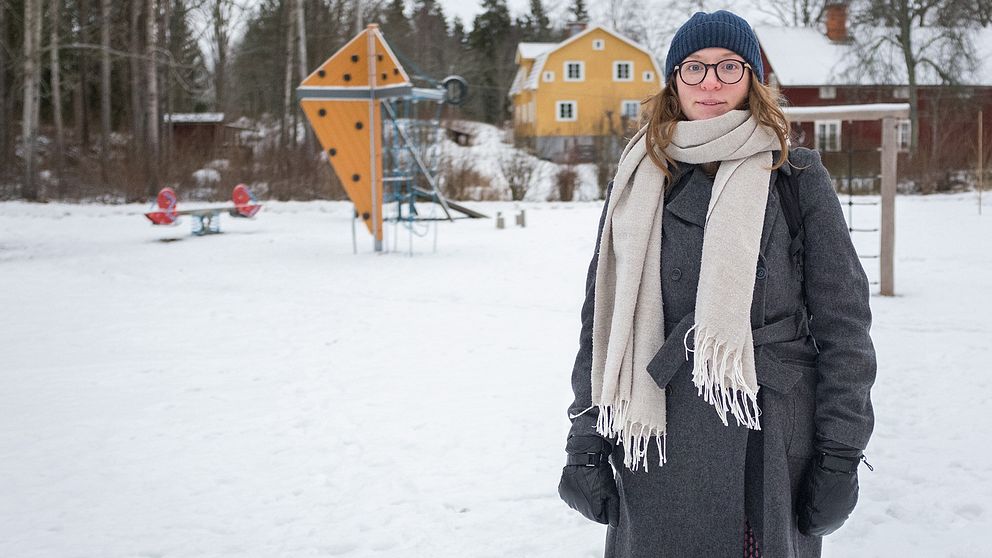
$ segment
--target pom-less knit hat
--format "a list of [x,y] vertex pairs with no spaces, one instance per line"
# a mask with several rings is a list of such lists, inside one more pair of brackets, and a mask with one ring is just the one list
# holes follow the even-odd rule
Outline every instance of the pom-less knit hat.
[[679,28],[673,38],[666,58],[665,71],[666,80],[671,78],[674,67],[692,53],[704,48],[715,47],[725,48],[739,54],[750,65],[759,81],[764,82],[764,74],[757,37],[749,24],[740,16],[724,10],[711,13],[697,12]]

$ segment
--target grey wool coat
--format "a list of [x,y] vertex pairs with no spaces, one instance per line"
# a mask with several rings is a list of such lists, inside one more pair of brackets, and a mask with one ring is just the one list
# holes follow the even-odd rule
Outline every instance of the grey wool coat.
[[[801,148],[790,150],[789,163],[772,173],[755,277],[751,318],[754,336],[762,430],[749,430],[732,420],[724,427],[713,407],[701,399],[691,381],[692,353],[687,358],[682,339],[692,325],[706,215],[713,180],[700,167],[682,164],[666,200],[663,224],[661,270],[666,339],[647,368],[654,380],[667,391],[667,462],[659,468],[656,446],[650,443],[649,469],[632,472],[624,467],[622,450],[616,447],[612,457],[621,498],[619,523],[607,531],[606,556],[622,558],[743,557],[746,520],[750,524],[765,558],[808,558],[821,556],[821,538],[801,535],[797,528],[796,504],[800,480],[810,467],[815,434],[864,450],[875,423],[869,395],[877,367],[870,335],[869,283],[853,246],[836,193],[817,152]],[[570,417],[591,407],[590,377],[597,250],[588,269],[579,351],[571,374],[575,399],[569,409]],[[806,234],[804,265],[796,266],[790,254],[791,235],[774,184],[777,172],[798,173],[798,196]],[[573,419],[570,435],[595,435],[595,409]],[[805,277],[806,301],[803,305],[801,274]]]

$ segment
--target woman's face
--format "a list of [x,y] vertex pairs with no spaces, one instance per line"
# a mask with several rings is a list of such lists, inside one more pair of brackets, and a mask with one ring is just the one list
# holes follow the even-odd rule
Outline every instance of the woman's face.
[[[676,76],[678,97],[681,110],[689,120],[700,120],[716,117],[743,106],[749,92],[750,82],[749,69],[744,69],[743,76],[737,83],[731,84],[722,83],[717,77],[715,67],[705,67],[705,79],[694,85],[687,85],[682,77]],[[710,47],[691,53],[680,65],[680,73],[684,71],[688,75],[688,68],[682,69],[688,63],[697,62],[705,64],[714,64],[727,60],[731,60],[744,64],[744,58],[729,49]]]

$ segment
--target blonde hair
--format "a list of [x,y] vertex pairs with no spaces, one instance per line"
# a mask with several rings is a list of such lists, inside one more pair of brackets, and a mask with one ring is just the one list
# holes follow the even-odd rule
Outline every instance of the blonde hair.
[[[687,119],[680,106],[676,84],[677,76],[673,75],[661,91],[643,102],[646,106],[645,117],[648,127],[645,135],[646,139],[647,152],[653,162],[662,170],[666,177],[666,191],[670,186],[672,175],[670,168],[675,162],[663,151],[670,145],[676,124]],[[781,151],[780,157],[771,168],[776,170],[788,161],[788,136],[790,128],[789,122],[781,108],[785,100],[762,82],[750,71],[750,87],[744,108],[748,108],[758,122],[774,131],[779,140]]]

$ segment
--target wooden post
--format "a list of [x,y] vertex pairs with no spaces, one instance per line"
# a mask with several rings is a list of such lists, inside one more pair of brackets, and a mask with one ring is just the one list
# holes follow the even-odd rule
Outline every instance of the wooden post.
[[983,155],[984,157],[983,136],[983,111],[979,109],[978,116],[978,168],[977,172],[978,192],[978,210],[980,216],[982,214],[983,173],[984,165]]
[[882,123],[881,180],[880,264],[880,293],[884,296],[894,296],[894,250],[895,228],[895,206],[897,155],[897,139],[896,134],[897,120],[892,116],[883,118]]

